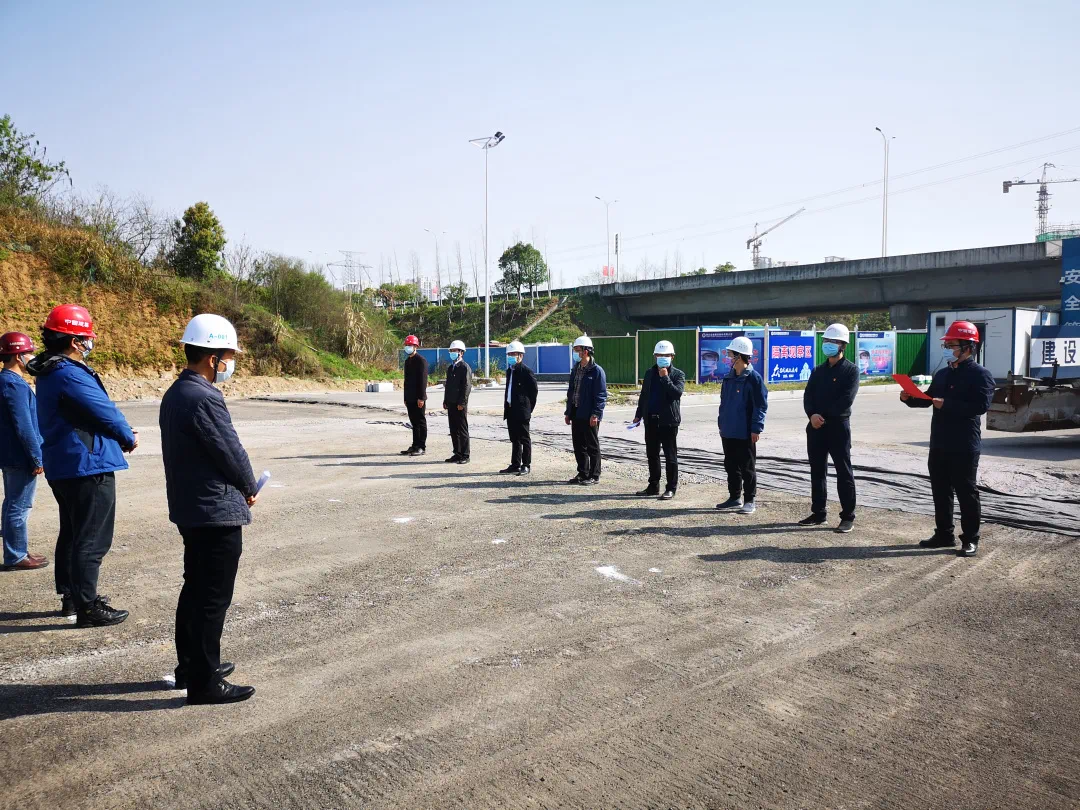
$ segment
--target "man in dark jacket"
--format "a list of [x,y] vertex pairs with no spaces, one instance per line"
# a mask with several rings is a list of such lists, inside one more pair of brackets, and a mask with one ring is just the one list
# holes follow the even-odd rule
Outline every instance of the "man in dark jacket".
[[564,415],[566,424],[572,426],[572,440],[579,473],[567,483],[582,485],[593,485],[598,484],[601,470],[601,455],[598,435],[607,399],[606,376],[604,370],[595,361],[593,343],[587,335],[583,335],[574,341],[575,365],[571,372]]
[[953,496],[954,492],[961,511],[961,556],[976,556],[980,537],[981,503],[977,485],[977,476],[981,450],[981,416],[988,411],[994,392],[994,380],[989,371],[975,362],[973,356],[979,337],[977,328],[968,321],[956,321],[948,328],[942,342],[942,353],[947,366],[935,373],[925,400],[903,392],[900,399],[912,408],[933,408],[928,466],[935,509],[936,530],[933,537],[919,543],[924,548],[954,548]]
[[811,515],[800,521],[800,525],[819,525],[827,521],[827,466],[830,455],[836,472],[838,494],[841,505],[840,523],[836,532],[847,533],[852,530],[855,517],[856,491],[851,461],[851,434],[849,421],[852,405],[859,389],[859,371],[857,366],[846,359],[843,355],[851,334],[845,325],[837,323],[826,327],[821,348],[828,359],[813,370],[804,390],[803,405],[809,422],[806,429],[808,457],[810,462],[812,498]]
[[449,428],[453,449],[453,455],[446,459],[447,463],[468,464],[470,459],[470,444],[467,411],[469,397],[471,390],[471,369],[464,360],[465,346],[461,340],[454,340],[449,348],[453,361],[448,368],[445,382],[443,407],[448,413]]
[[56,590],[62,599],[61,616],[75,616],[79,628],[110,626],[125,621],[129,612],[112,608],[97,590],[99,569],[113,541],[116,499],[115,472],[129,467],[122,455],[133,451],[138,445],[137,437],[108,395],[98,375],[85,362],[96,339],[90,314],[80,305],[60,305],[51,311],[41,332],[46,350],[28,363],[27,371],[36,377],[38,419],[42,432],[42,457],[44,472],[59,506],[60,527],[54,558]]
[[[643,496],[660,495],[660,500],[668,500],[674,497],[678,483],[677,437],[681,420],[681,409],[680,404],[685,385],[685,373],[671,365],[675,354],[673,344],[665,339],[658,342],[654,348],[655,365],[645,372],[634,421],[637,425],[645,418],[645,439],[649,471],[649,485],[637,494]],[[661,445],[664,453],[666,470],[666,487],[662,496],[659,491],[661,472],[659,456]]]
[[[733,339],[726,349],[733,363],[728,373],[723,377],[721,385],[721,402],[718,413],[718,426],[721,437],[730,498],[715,507],[721,510],[738,510],[743,514],[753,514],[756,510],[756,445],[763,430],[767,407],[767,390],[763,380],[751,363],[753,347],[749,338],[740,336]],[[740,508],[740,493],[744,496]]]
[[3,570],[33,570],[46,566],[49,562],[44,556],[28,552],[27,518],[32,506],[38,478],[43,472],[40,435],[36,410],[36,398],[33,390],[21,375],[34,351],[32,339],[23,333],[9,332],[0,337],[0,359],[4,367],[0,371],[0,471],[3,477],[4,495],[0,518],[0,529],[3,535]]
[[535,407],[538,394],[538,388],[534,373],[524,362],[524,345],[518,341],[512,341],[507,347],[507,371],[504,401],[504,412],[503,417],[506,422],[512,449],[511,465],[499,472],[503,474],[527,475],[531,468],[532,449],[530,431],[531,414]]
[[236,435],[223,395],[212,383],[223,382],[232,375],[238,348],[235,330],[230,322],[218,315],[200,314],[189,322],[182,340],[188,365],[162,398],[159,417],[170,521],[177,525],[184,542],[184,584],[177,603],[175,638],[178,663],[175,673],[175,688],[188,690],[187,704],[221,704],[245,700],[254,694],[254,687],[233,685],[224,679],[235,667],[220,660],[220,642],[225,616],[231,603],[242,546],[242,527],[251,523],[250,506],[255,505],[258,489],[247,454]]
[[408,335],[405,340],[404,349],[406,356],[404,363],[404,400],[412,429],[412,443],[408,449],[401,451],[401,455],[416,456],[424,455],[426,448],[427,430],[426,405],[429,369],[427,361],[419,352],[419,339],[414,335]]

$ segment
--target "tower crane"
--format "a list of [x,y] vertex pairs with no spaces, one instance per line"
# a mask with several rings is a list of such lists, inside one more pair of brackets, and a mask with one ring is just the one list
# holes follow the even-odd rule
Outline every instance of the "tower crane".
[[776,223],[762,232],[758,234],[758,223],[755,223],[755,232],[747,241],[746,245],[748,249],[752,249],[752,265],[753,269],[760,269],[761,263],[760,254],[760,250],[763,237],[796,217],[805,211],[805,207],[800,209]]
[[1037,237],[1049,233],[1048,218],[1050,193],[1047,188],[1047,184],[1058,183],[1080,182],[1080,178],[1060,179],[1047,179],[1047,168],[1057,168],[1053,163],[1044,163],[1042,167],[1042,175],[1040,180],[1027,180],[1017,179],[1010,181],[1003,181],[1003,193],[1009,193],[1011,186],[1039,184],[1037,202],[1038,228]]

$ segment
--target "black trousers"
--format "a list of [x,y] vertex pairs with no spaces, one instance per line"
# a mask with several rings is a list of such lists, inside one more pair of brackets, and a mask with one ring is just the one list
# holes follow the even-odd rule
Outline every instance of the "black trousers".
[[749,439],[734,439],[722,437],[725,470],[728,477],[729,494],[734,498],[744,495],[746,501],[754,501],[756,494],[756,445]]
[[54,572],[57,593],[72,598],[77,609],[85,608],[98,597],[97,584],[102,560],[111,547],[114,529],[116,495],[114,474],[110,472],[99,475],[49,482],[58,505],[60,527],[55,551]]
[[666,475],[666,489],[673,492],[677,491],[678,477],[677,434],[678,436],[679,426],[662,426],[656,418],[645,416],[645,440],[649,471],[649,487],[658,487],[661,476],[660,451],[662,446],[665,461]]
[[980,453],[957,453],[931,449],[929,453],[928,467],[935,509],[936,536],[954,537],[954,494],[960,508],[961,518],[961,541],[979,542],[981,519],[981,502],[976,483]]
[[580,420],[572,418],[571,422],[573,447],[577,463],[579,477],[586,478],[599,478],[601,471],[601,456],[599,444],[599,424],[595,427],[590,426],[588,419]]
[[417,400],[406,400],[406,405],[411,426],[412,426],[412,449],[426,449],[426,444],[428,429],[426,415],[426,407],[422,408],[416,405]]
[[470,445],[467,409],[459,411],[456,405],[451,405],[448,409],[449,430],[453,448],[453,455],[467,459],[470,455]]
[[832,459],[837,480],[837,491],[841,506],[841,520],[855,520],[856,492],[851,461],[851,436],[850,425],[847,420],[836,421],[828,421],[818,429],[807,426],[807,447],[811,476],[811,510],[816,515],[827,515],[827,475],[828,459]]
[[175,639],[178,661],[177,674],[187,672],[190,693],[204,690],[220,680],[220,642],[226,613],[231,603],[239,561],[242,551],[242,527],[179,528],[184,541],[184,583],[177,603]]
[[522,420],[511,415],[507,420],[507,427],[512,449],[511,467],[531,466],[532,460],[532,446],[530,430],[530,420]]

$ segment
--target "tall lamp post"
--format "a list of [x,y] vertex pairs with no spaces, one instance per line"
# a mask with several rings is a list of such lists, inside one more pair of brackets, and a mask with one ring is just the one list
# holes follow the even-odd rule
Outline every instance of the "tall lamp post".
[[610,206],[617,203],[618,200],[607,201],[600,197],[594,195],[596,199],[602,202],[605,207],[606,233],[607,257],[607,265],[610,273],[611,263],[610,252],[611,248],[610,227]]
[[883,137],[884,153],[883,188],[882,242],[882,257],[887,257],[887,231],[888,197],[889,155],[890,141],[895,137],[889,137],[878,127],[874,128]]
[[[436,275],[438,279],[440,275],[438,241],[438,235],[445,235],[446,231],[437,232],[425,227],[424,231],[432,235],[435,241],[435,251]],[[441,306],[443,298],[442,293],[442,285],[440,280],[439,286],[438,301]]]
[[498,130],[494,135],[470,140],[469,142],[480,148],[484,151],[485,181],[484,204],[485,210],[484,233],[484,264],[485,306],[484,377],[490,372],[490,300],[489,267],[488,198],[488,152],[504,140],[506,135]]

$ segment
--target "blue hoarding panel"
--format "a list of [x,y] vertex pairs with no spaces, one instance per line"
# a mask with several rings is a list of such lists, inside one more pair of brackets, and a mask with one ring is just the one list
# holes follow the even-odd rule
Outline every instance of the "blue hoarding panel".
[[535,372],[538,370],[538,347],[532,346],[527,346],[525,349],[524,363]]
[[538,362],[537,373],[548,374],[568,374],[571,368],[570,355],[570,347],[566,345],[559,345],[555,346],[538,346]]
[[768,359],[766,381],[769,383],[807,381],[815,364],[815,353],[816,335],[814,331],[794,331],[768,330]]
[[1062,297],[1060,322],[1062,326],[1080,326],[1080,237],[1063,240],[1062,249]]

